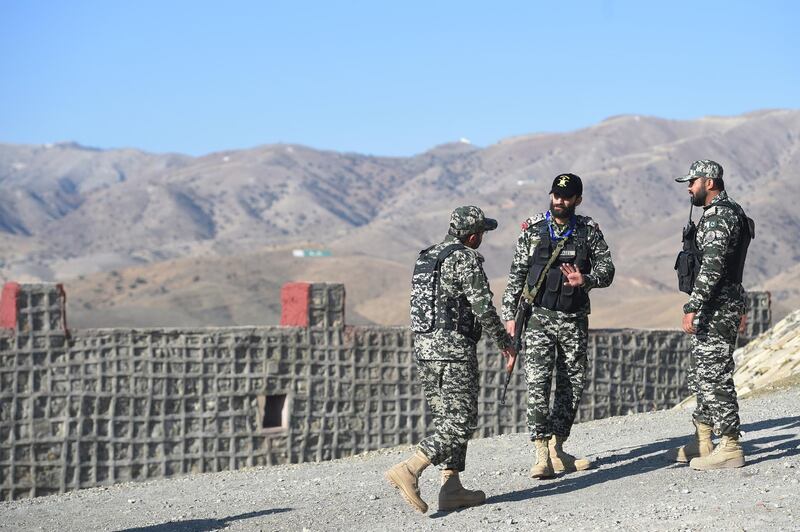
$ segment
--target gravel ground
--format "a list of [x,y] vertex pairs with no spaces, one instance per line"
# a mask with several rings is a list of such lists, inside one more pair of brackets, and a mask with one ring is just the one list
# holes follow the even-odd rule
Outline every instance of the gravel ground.
[[430,467],[422,476],[422,495],[432,506],[426,516],[412,511],[382,477],[385,470],[411,453],[411,447],[394,448],[325,463],[279,466],[89,489],[51,497],[0,503],[0,530],[134,530],[138,531],[285,530],[529,530],[533,527],[566,530],[800,530],[800,387],[794,386],[741,402],[747,465],[742,469],[701,472],[667,461],[665,451],[683,443],[692,428],[688,412],[675,410],[619,417],[576,425],[566,449],[594,458],[597,468],[540,482],[527,477],[534,449],[524,433],[471,441],[463,484],[487,492],[487,503],[480,507],[450,513],[436,512],[437,472]]

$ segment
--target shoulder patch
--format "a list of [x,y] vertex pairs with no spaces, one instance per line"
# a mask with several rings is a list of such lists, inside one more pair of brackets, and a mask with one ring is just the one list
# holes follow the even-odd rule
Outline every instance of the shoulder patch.
[[543,213],[539,213],[530,217],[522,222],[521,226],[522,230],[526,230],[530,227],[540,222],[545,220],[545,216]]
[[703,244],[710,244],[714,242],[719,240],[723,240],[724,236],[723,232],[717,231],[712,230],[707,232],[706,232],[703,238]]

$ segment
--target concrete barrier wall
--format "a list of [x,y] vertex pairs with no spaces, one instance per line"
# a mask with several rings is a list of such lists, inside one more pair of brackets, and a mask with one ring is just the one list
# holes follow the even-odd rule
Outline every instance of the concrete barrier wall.
[[[0,384],[0,499],[10,500],[120,482],[273,464],[328,460],[384,447],[416,442],[429,432],[430,422],[413,360],[411,335],[406,328],[344,326],[344,288],[340,285],[294,285],[285,289],[282,300],[301,307],[284,313],[283,326],[188,329],[114,329],[69,331],[65,329],[64,292],[59,285],[7,285],[0,311]],[[594,330],[590,332],[590,379],[577,418],[584,420],[670,407],[685,397],[689,362],[687,337],[678,331]],[[498,405],[505,378],[498,350],[485,341],[480,344],[481,378],[478,437],[526,430],[525,385],[521,370],[512,379],[506,408]],[[764,315],[770,319],[768,294],[754,294],[751,330],[765,330]],[[307,326],[290,326],[296,320]]]

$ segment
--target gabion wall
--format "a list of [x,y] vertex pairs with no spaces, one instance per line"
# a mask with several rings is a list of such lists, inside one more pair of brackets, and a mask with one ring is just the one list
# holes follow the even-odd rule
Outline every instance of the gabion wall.
[[770,329],[772,325],[771,298],[770,292],[762,291],[764,292],[747,292],[747,305],[748,311],[746,327],[744,333],[738,337],[737,341],[740,346],[745,344]]
[[[388,446],[413,443],[427,434],[430,422],[412,356],[412,337],[406,328],[344,327],[344,288],[340,285],[311,285],[309,303],[309,327],[247,327],[202,329],[82,330],[68,334],[63,327],[63,292],[58,285],[22,285],[17,298],[17,324],[0,335],[0,499],[9,500],[125,481],[160,478],[189,473],[228,470],[249,466],[327,460]],[[598,330],[590,331],[590,379],[579,413],[579,421],[673,406],[687,395],[685,384],[689,362],[687,336],[677,331]],[[498,406],[505,377],[498,351],[484,341],[479,347],[481,381],[479,437],[526,430],[525,389],[520,360],[504,409]],[[763,296],[750,314],[763,316]],[[751,318],[751,328],[769,326]]]

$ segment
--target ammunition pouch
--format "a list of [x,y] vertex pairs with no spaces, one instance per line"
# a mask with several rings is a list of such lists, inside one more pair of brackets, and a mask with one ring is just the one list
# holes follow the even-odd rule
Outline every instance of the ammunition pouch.
[[[682,239],[682,249],[677,256],[674,268],[677,273],[679,290],[688,294],[692,293],[702,262],[703,253],[697,246],[696,240],[697,228],[691,219],[683,230]],[[733,209],[739,218],[741,227],[739,237],[732,257],[726,261],[725,269],[722,280],[737,284],[742,282],[744,266],[747,252],[751,240],[755,238],[755,232],[754,221],[746,215],[741,207],[726,200],[716,202],[715,207],[725,207]]]
[[677,273],[679,290],[684,293],[691,294],[701,265],[702,255],[696,244],[696,235],[697,229],[694,223],[690,220],[682,233],[682,241],[683,249],[678,254],[674,268]]
[[576,227],[575,231],[554,260],[550,261],[551,256],[554,251],[554,244],[549,237],[549,230],[546,223],[542,223],[540,229],[540,240],[530,259],[530,263],[526,282],[531,292],[541,275],[545,276],[541,288],[536,294],[533,304],[539,307],[566,312],[577,312],[588,303],[588,295],[582,287],[573,287],[566,283],[566,279],[560,269],[562,264],[574,264],[580,272],[586,274],[591,271],[588,242],[588,227],[584,226]]

